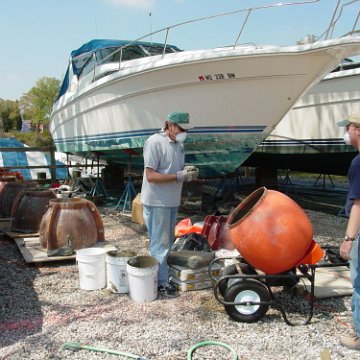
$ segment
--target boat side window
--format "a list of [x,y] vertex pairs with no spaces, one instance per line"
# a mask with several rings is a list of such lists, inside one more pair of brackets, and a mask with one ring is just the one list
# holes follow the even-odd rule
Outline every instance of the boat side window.
[[[157,45],[152,45],[148,46],[146,45],[142,45],[142,46],[147,53],[151,56],[155,55],[159,55],[163,54],[164,48],[163,46]],[[176,52],[181,50],[177,49],[168,46],[167,48],[166,46],[165,53],[167,54]]]
[[103,64],[113,62],[119,62],[121,54],[122,52],[122,57],[121,61],[125,61],[140,58],[147,56],[142,50],[139,46],[126,46],[122,48],[110,48],[102,49],[97,52],[97,60],[99,64]]
[[123,50],[122,61],[131,60],[140,58],[148,56],[147,55],[147,54],[143,52],[141,48],[138,46],[126,46],[128,47],[124,47]]
[[119,48],[115,47],[110,47],[112,48],[105,48],[98,51],[96,55],[97,61],[100,65],[101,64],[112,62],[119,62],[120,56],[120,52]]

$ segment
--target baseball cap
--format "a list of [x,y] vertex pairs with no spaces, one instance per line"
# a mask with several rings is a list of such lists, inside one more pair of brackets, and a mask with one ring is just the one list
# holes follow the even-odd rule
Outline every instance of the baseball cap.
[[189,113],[185,112],[175,111],[177,112],[173,112],[169,113],[167,117],[169,121],[178,125],[181,129],[186,130],[193,128],[193,127],[189,122]]
[[360,114],[350,114],[347,119],[342,120],[336,123],[338,127],[345,127],[351,124],[352,123],[360,126]]

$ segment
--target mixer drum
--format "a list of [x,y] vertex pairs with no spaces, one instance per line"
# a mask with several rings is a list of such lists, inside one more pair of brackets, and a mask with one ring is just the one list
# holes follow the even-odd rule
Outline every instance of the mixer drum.
[[253,266],[267,274],[277,274],[289,270],[297,265],[310,250],[313,245],[313,227],[307,216],[300,206],[287,196],[277,191],[271,190],[261,187],[252,193],[240,203],[230,215],[228,219],[228,223],[231,239],[243,258]]
[[41,246],[49,251],[71,246],[75,250],[93,246],[99,241],[104,241],[104,228],[102,220],[98,210],[94,204],[86,199],[74,198],[58,198],[49,200],[49,207],[42,219],[39,232],[39,239]]

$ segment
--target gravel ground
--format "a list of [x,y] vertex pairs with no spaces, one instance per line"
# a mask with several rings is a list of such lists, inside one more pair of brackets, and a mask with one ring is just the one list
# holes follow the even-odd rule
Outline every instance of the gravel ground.
[[[34,267],[25,263],[15,243],[4,235],[0,239],[0,359],[116,359],[122,356],[85,350],[73,351],[60,348],[66,342],[75,342],[90,346],[135,354],[151,360],[186,360],[187,352],[194,344],[208,340],[224,342],[234,348],[240,359],[264,360],[294,359],[360,359],[359,353],[339,346],[339,336],[352,331],[350,297],[334,298],[316,301],[312,321],[309,325],[287,326],[278,310],[270,308],[264,317],[255,323],[242,323],[231,320],[220,303],[215,299],[212,289],[181,293],[177,299],[158,299],[149,303],[141,304],[133,302],[127,294],[114,294],[105,289],[97,291],[80,290],[78,269],[74,261],[55,263],[44,263],[42,267]],[[130,249],[139,254],[148,254],[149,242],[145,228],[131,222],[129,218],[109,208],[99,208],[103,218],[107,240],[123,249]],[[306,212],[314,226],[315,238],[321,245],[338,245],[345,232],[346,218],[308,210]],[[219,360],[232,358],[224,348],[210,346],[201,348],[194,353],[193,360]],[[308,299],[297,295],[298,312],[293,309],[288,313],[292,319],[301,319]]]

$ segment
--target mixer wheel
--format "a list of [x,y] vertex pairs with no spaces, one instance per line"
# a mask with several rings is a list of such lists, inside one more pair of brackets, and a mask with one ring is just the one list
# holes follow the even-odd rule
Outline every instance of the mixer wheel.
[[[248,302],[270,302],[270,295],[268,290],[265,285],[258,281],[253,279],[247,279],[242,281],[234,283],[233,285],[226,290],[224,297],[224,301],[233,303]],[[226,311],[231,318],[236,321],[249,323],[256,322],[265,315],[269,307],[269,304],[246,304],[242,305],[224,305]]]
[[[220,277],[239,274],[239,277],[237,278],[220,279],[219,284],[218,282],[218,287],[220,294],[224,297],[226,290],[231,286],[237,282],[242,281],[243,281],[243,278],[241,278],[241,273],[240,275],[234,263],[223,268],[220,273]],[[255,269],[250,265],[249,264],[244,262],[240,262],[239,265],[241,270],[244,275],[257,275],[257,273]]]

